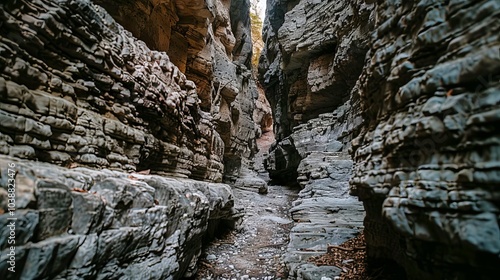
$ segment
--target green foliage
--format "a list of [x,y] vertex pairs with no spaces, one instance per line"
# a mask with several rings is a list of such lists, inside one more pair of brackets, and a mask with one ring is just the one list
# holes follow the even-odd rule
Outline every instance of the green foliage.
[[252,0],[250,8],[250,18],[252,37],[253,50],[252,63],[255,70],[259,62],[260,53],[264,47],[264,43],[262,40],[262,28],[263,24],[262,20],[259,16],[259,2],[262,0]]
[[264,44],[262,38],[262,33],[263,23],[261,19],[258,15],[257,5],[259,1],[253,1],[251,7],[250,15],[251,25],[251,32],[252,36],[253,50],[252,64],[256,69],[262,48],[263,50]]

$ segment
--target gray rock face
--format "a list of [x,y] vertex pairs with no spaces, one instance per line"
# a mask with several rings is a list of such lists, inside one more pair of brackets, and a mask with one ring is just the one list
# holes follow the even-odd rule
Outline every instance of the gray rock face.
[[360,1],[287,1],[273,0],[268,2],[267,15],[264,28],[264,40],[267,44],[262,52],[259,68],[262,83],[266,88],[266,93],[274,111],[276,139],[283,139],[291,134],[292,128],[324,113],[330,112],[350,99],[350,93],[356,83],[364,64],[364,56],[368,48],[367,42],[372,21],[370,17],[372,6]]
[[349,181],[352,170],[352,161],[347,154],[322,152],[311,152],[300,164],[298,170],[299,182],[303,188],[299,193],[299,198],[294,202],[290,213],[295,223],[290,235],[290,242],[284,259],[290,273],[289,279],[321,279],[321,277],[329,277],[340,276],[341,269],[336,267],[319,267],[307,262],[307,258],[327,253],[328,244],[338,245],[358,235],[363,227],[364,209],[362,203],[356,198],[349,195]]
[[36,163],[0,155],[1,180],[2,192],[8,181],[8,164],[14,163],[16,172],[17,201],[27,201],[24,205],[19,202],[14,216],[6,214],[0,216],[0,225],[5,227],[11,217],[16,217],[16,273],[7,272],[8,245],[6,241],[10,231],[2,230],[0,236],[1,247],[0,272],[6,279],[139,279],[177,279],[183,276],[190,276],[196,269],[196,261],[201,252],[202,239],[207,236],[207,228],[220,226],[229,227],[234,226],[235,219],[240,215],[233,208],[234,203],[231,189],[228,185],[183,179],[171,179],[153,175],[131,174],[103,169],[99,171],[79,167],[68,169],[45,163]]
[[[16,157],[50,162],[67,166],[74,165],[121,169],[128,171],[150,169],[156,173],[214,181],[222,181],[224,143],[215,129],[210,115],[201,111],[195,84],[187,79],[170,60],[166,53],[151,50],[116,23],[103,9],[86,1],[53,1],[45,0],[43,5],[34,5],[25,1],[2,5],[2,21],[9,22],[2,29],[2,57],[0,87],[1,104],[0,113],[1,152]],[[37,11],[36,15],[28,16],[33,9]]]
[[500,94],[500,59],[498,29],[499,1],[488,1],[410,2],[400,5],[390,1],[379,1],[376,10],[377,20],[368,57],[361,79],[360,93],[365,124],[361,134],[353,142],[355,167],[352,182],[353,189],[363,201],[367,212],[366,227],[369,256],[373,258],[390,258],[402,265],[411,279],[495,279],[500,263],[499,193],[497,186],[500,172],[499,159],[498,105]]
[[[270,1],[264,29],[264,34],[266,45],[263,51],[259,67],[261,81],[266,88],[266,93],[273,109],[277,145],[273,146],[267,166],[272,178],[283,181],[297,178],[296,170],[300,161],[305,155],[301,149],[336,151],[349,149],[351,136],[361,122],[359,115],[359,100],[356,83],[363,67],[370,27],[372,23],[371,16],[372,5],[365,4],[361,1],[297,1],[295,5]],[[314,142],[309,138],[318,136],[335,140],[322,147],[306,147]],[[302,127],[311,119],[308,129]],[[318,140],[322,145],[330,141]],[[316,120],[323,113],[329,113]],[[331,128],[326,127],[327,123],[332,124]]]
[[[230,6],[230,1],[172,1],[157,3],[153,1],[94,1],[105,7],[112,17],[103,9],[87,0],[59,1],[44,0],[37,5],[24,1],[2,5],[2,20],[10,23],[2,28],[2,55],[0,89],[2,102],[0,117],[4,124],[0,129],[0,153],[59,164],[110,168],[130,171],[147,169],[166,175],[220,182],[225,174],[228,181],[238,176],[242,158],[251,158],[256,150],[255,138],[257,130],[253,117],[258,94],[247,57],[251,57],[248,0],[240,1],[243,7]],[[128,31],[148,44],[154,51],[132,36]],[[117,22],[127,26],[127,31]],[[36,9],[36,15],[29,14]]]
[[[255,134],[257,130],[253,117],[257,93],[246,58],[251,56],[251,49],[234,47],[249,42],[248,9],[231,6],[231,1],[155,1],[24,0],[1,2],[0,7],[0,151],[2,172],[6,172],[6,162],[18,163],[16,247],[18,251],[16,274],[7,274],[5,232],[1,236],[0,274],[13,279],[139,279],[170,279],[192,276],[200,251],[202,238],[211,236],[219,228],[230,228],[234,222],[232,193],[227,185],[209,183],[237,177],[244,166],[241,159],[251,157],[255,151]],[[7,175],[2,173],[0,188],[0,225],[7,225]],[[126,173],[136,171],[174,177],[181,179]]]
[[[499,173],[498,165],[499,133],[495,126],[498,122],[500,59],[498,29],[499,1],[375,1],[328,1],[290,1],[269,0],[265,32],[266,49],[261,60],[261,78],[266,86],[274,112],[278,142],[270,155],[268,166],[271,175],[277,178],[295,171],[305,194],[324,193],[324,185],[333,186],[326,163],[314,159],[314,151],[331,152],[349,151],[353,157],[353,175],[350,181],[351,191],[363,201],[366,214],[364,225],[370,260],[392,259],[404,268],[409,279],[495,279],[500,263],[499,197],[497,188]],[[330,122],[324,113],[344,108],[349,112],[344,117]]]
[[289,279],[318,279],[340,275],[341,271],[338,267],[318,267],[306,261],[310,257],[326,253],[328,244],[339,244],[357,235],[363,227],[364,210],[362,203],[348,194],[353,162],[347,152],[351,147],[350,142],[357,134],[362,123],[356,81],[362,71],[367,44],[372,6],[348,1],[296,1],[292,3],[269,1],[264,35],[266,43],[259,71],[273,110],[277,143],[272,146],[265,164],[271,178],[277,181],[298,183],[302,189],[290,212],[294,222],[286,255],[284,260],[290,273]]

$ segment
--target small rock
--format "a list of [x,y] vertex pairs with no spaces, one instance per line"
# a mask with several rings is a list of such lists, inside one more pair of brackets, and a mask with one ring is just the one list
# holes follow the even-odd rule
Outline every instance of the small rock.
[[207,255],[206,260],[209,261],[215,260],[218,258],[214,255],[212,254],[208,254],[210,255]]

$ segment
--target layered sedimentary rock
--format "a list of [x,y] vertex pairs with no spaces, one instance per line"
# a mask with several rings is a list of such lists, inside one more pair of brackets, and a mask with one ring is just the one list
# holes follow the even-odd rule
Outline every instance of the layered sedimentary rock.
[[257,133],[258,139],[265,133],[273,131],[273,120],[271,107],[266,97],[263,89],[258,87],[259,96],[255,103],[256,107],[254,113],[253,118],[258,128]]
[[353,162],[347,154],[330,152],[313,152],[301,161],[298,169],[299,181],[303,189],[299,192],[299,196],[290,211],[295,226],[291,229],[290,240],[284,260],[289,272],[289,279],[319,279],[326,277],[340,276],[341,269],[334,266],[317,266],[309,262],[307,258],[327,253],[328,245],[338,245],[358,235],[363,228],[364,209],[362,203],[355,197],[349,195],[349,180],[351,176]]
[[[319,267],[307,261],[309,257],[315,256],[326,253],[329,244],[338,245],[360,233],[363,227],[364,209],[362,203],[349,194],[349,181],[351,177],[353,163],[349,155],[346,151],[353,131],[361,122],[360,117],[354,118],[352,107],[346,104],[338,108],[332,113],[321,114],[318,118],[312,119],[306,123],[295,127],[294,131],[290,137],[299,165],[294,169],[297,175],[296,182],[302,187],[298,197],[290,211],[294,224],[290,234],[290,242],[284,259],[289,271],[289,279],[315,279],[323,277],[339,276],[342,270],[337,267]],[[267,162],[268,167],[272,166],[274,158],[272,153]]]
[[[216,129],[224,143],[224,149],[225,181],[234,182],[240,175],[240,168],[246,168],[242,158],[251,158],[256,151],[255,137],[258,129],[253,119],[258,92],[251,74],[251,65],[252,47],[250,31],[249,0],[217,1],[207,0],[185,1],[159,1],[146,0],[142,1],[95,1],[104,6],[117,21],[121,23],[136,36],[155,48],[166,51],[174,64],[191,80],[195,82],[200,100],[200,109],[211,114]],[[129,22],[131,17],[137,18],[138,24]],[[155,22],[152,29],[147,22]]]
[[[299,1],[288,3],[284,1],[268,1],[268,8],[264,31],[264,39],[266,45],[263,51],[259,66],[262,81],[273,110],[274,122],[277,144],[273,148],[268,166],[271,177],[284,181],[297,178],[296,170],[303,155],[298,155],[295,141],[307,136],[295,133],[294,128],[327,112],[331,113],[338,108],[343,111],[349,111],[349,115],[332,123],[332,128],[325,130],[322,137],[339,142],[333,151],[347,151],[352,134],[360,123],[358,108],[359,103],[355,86],[364,64],[364,57],[368,48],[367,44],[371,22],[370,17],[372,6],[360,1]],[[322,122],[320,117],[316,122]],[[331,130],[334,134],[329,136]]]
[[[227,179],[237,177],[241,164],[239,159],[252,157],[256,150],[255,137],[258,128],[252,119],[258,94],[250,69],[251,46],[248,9],[248,1],[170,1],[166,2],[144,1],[94,1],[105,7],[117,21],[127,27],[127,32],[98,6],[82,0],[57,2],[47,1],[33,3],[20,1],[2,4],[3,27],[2,80],[3,118],[11,124],[2,129],[2,153],[61,164],[78,164],[127,170],[148,169],[161,173],[204,180],[221,181],[225,166]],[[38,131],[27,132],[23,122],[39,127]],[[11,125],[19,132],[14,135],[7,133]],[[148,44],[136,40],[128,31]],[[27,119],[16,120],[19,115]]]
[[82,165],[100,168],[112,168],[130,171],[148,169],[152,172],[212,181],[222,181],[224,143],[215,129],[210,114],[201,111],[195,83],[188,80],[170,60],[166,53],[151,50],[119,25],[101,8],[87,1],[47,1],[32,3],[28,1],[17,1],[2,3],[2,41],[0,91],[1,100],[1,152],[16,157],[50,162],[62,165]]
[[353,141],[355,168],[352,184],[355,192],[363,201],[368,214],[365,223],[369,257],[376,259],[386,258],[394,260],[405,268],[409,279],[495,279],[500,264],[499,191],[500,134],[497,127],[499,122],[500,84],[499,1],[410,1],[406,2],[378,1],[376,9],[377,19],[368,56],[369,60],[362,74],[360,92],[365,125],[360,136]]
[[264,31],[265,48],[260,63],[261,78],[273,111],[277,142],[272,146],[265,164],[271,179],[284,183],[298,184],[302,189],[290,212],[294,222],[286,255],[284,259],[289,272],[289,279],[318,279],[340,275],[342,269],[335,267],[318,267],[307,261],[309,257],[325,253],[329,244],[339,244],[357,235],[363,227],[362,223],[364,215],[363,205],[356,198],[349,195],[349,184],[353,163],[348,153],[350,142],[357,134],[362,121],[356,83],[364,64],[364,57],[368,47],[368,40],[373,6],[362,2],[340,1],[268,1],[268,8]]
[[[268,160],[271,175],[279,181],[296,175],[302,186],[310,186],[311,177],[301,175],[315,165],[321,167],[329,164],[318,161],[313,164],[304,156],[303,151],[323,150],[333,152],[350,150],[353,160],[352,192],[362,200],[366,210],[365,233],[370,261],[391,260],[403,267],[409,279],[493,279],[500,262],[499,195],[497,190],[499,153],[498,112],[500,91],[499,14],[499,1],[357,1],[348,4],[343,1],[270,1],[265,37],[266,47],[261,63],[262,78],[269,91],[269,99],[273,107],[278,141]],[[345,106],[351,111],[344,120],[333,120],[329,113],[316,118],[317,114],[339,110]],[[321,145],[301,146],[301,140],[324,137]],[[319,172],[316,176],[325,176],[325,172]],[[318,134],[320,128],[326,132]]]
[[[1,251],[0,269],[3,279],[176,279],[194,274],[197,260],[201,252],[202,240],[214,232],[208,229],[233,226],[236,214],[233,209],[234,202],[231,189],[228,185],[183,179],[170,179],[162,176],[123,173],[119,171],[95,170],[81,167],[69,169],[46,163],[41,163],[0,156],[0,183],[5,187],[11,178],[9,169],[17,173],[15,177],[17,192],[14,215],[6,214],[0,216],[0,226],[4,229],[12,222],[11,218],[15,218],[15,244],[7,243],[11,230],[1,230],[0,236]],[[6,269],[12,266],[8,263],[10,246],[15,246],[15,273]],[[7,189],[0,188],[1,209],[7,211]]]
[[[0,6],[0,151],[2,171],[0,194],[1,212],[7,211],[7,162],[15,162],[17,167],[16,241],[17,261],[16,274],[7,274],[5,238],[8,231],[2,231],[1,274],[14,279],[56,278],[61,279],[81,279],[86,277],[102,279],[170,279],[193,275],[203,236],[212,236],[220,220],[220,228],[230,228],[234,222],[232,193],[229,186],[211,183],[239,176],[242,158],[251,157],[255,151],[255,134],[257,130],[253,117],[257,93],[247,61],[252,48],[238,46],[248,44],[248,10],[231,6],[229,1],[134,1],[42,0],[38,1],[3,1]],[[0,217],[3,227],[7,222],[7,213]],[[183,179],[141,175],[149,173]]]

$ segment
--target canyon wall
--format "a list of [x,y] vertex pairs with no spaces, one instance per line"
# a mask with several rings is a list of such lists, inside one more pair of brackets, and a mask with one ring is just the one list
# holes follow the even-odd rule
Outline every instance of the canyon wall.
[[[0,216],[0,225],[2,229],[0,236],[0,271],[3,279],[177,279],[192,276],[196,271],[203,240],[214,236],[214,228],[230,228],[241,214],[233,210],[234,200],[230,186],[222,184],[183,179],[107,170],[98,170],[81,167],[70,169],[51,164],[22,160],[0,155],[0,181],[3,187],[10,184],[15,172],[16,192],[16,206],[12,216],[7,206],[8,189],[0,188],[0,209],[7,212]],[[9,264],[14,251],[14,265]],[[7,242],[15,235],[15,243]],[[13,266],[15,272],[8,270]]]
[[297,1],[269,0],[264,37],[266,44],[260,63],[259,71],[273,109],[277,142],[272,148],[266,163],[272,179],[282,182],[297,183],[303,188],[300,196],[319,195],[334,197],[339,193],[326,193],[346,182],[345,171],[334,166],[346,166],[333,157],[353,158],[349,190],[362,200],[366,213],[364,223],[368,257],[372,264],[390,261],[404,269],[409,279],[493,279],[500,261],[499,196],[495,187],[498,183],[499,142],[498,121],[500,60],[498,31],[499,1]]
[[352,182],[353,191],[363,200],[367,213],[365,223],[369,257],[379,259],[386,258],[394,260],[405,268],[410,279],[495,279],[500,264],[499,193],[500,132],[497,127],[499,122],[500,81],[499,1],[378,1],[376,8],[377,19],[366,66],[360,80],[361,105],[365,122],[361,133],[353,142],[353,152],[355,164]]
[[[193,275],[203,236],[211,236],[219,223],[221,228],[231,228],[235,221],[231,190],[227,185],[215,183],[236,181],[242,172],[248,174],[247,160],[256,152],[255,137],[259,130],[253,119],[262,114],[254,109],[259,94],[251,74],[251,45],[248,0],[149,1],[25,0],[1,2],[0,7],[0,148],[2,170],[0,194],[1,212],[7,212],[8,182],[7,163],[16,163],[18,225],[16,229],[18,258],[16,274],[7,274],[5,258],[8,247],[2,247],[1,274],[13,278],[44,278],[79,279],[85,276],[102,279],[134,279],[139,276],[151,279],[169,279]],[[1,241],[4,246],[9,231],[2,231]],[[1,225],[7,224],[7,214],[0,215]],[[260,180],[254,189],[267,187]]]
[[211,113],[216,128],[224,143],[224,157],[227,179],[233,180],[237,177],[240,164],[239,159],[252,157],[256,150],[255,138],[256,126],[253,121],[254,105],[258,95],[254,81],[251,77],[251,65],[252,49],[249,12],[249,0],[237,0],[155,1],[151,0],[135,1],[122,0],[113,2],[97,0],[95,2],[103,6],[124,27],[156,50],[166,51],[174,64],[191,80],[195,82],[200,103],[200,107],[203,111]]
[[356,198],[349,195],[349,182],[352,172],[353,161],[348,153],[351,141],[358,133],[362,122],[357,80],[362,71],[368,49],[370,30],[373,24],[372,6],[359,1],[279,1],[269,0],[263,38],[266,44],[259,65],[260,77],[273,110],[274,126],[277,142],[272,146],[265,164],[272,180],[285,184],[295,184],[302,188],[290,211],[294,224],[290,234],[290,240],[284,260],[289,272],[289,279],[320,279],[326,277],[340,276],[341,269],[331,266],[317,266],[308,261],[309,257],[326,253],[330,243],[337,245],[359,234],[363,227],[364,212],[362,203]]
[[[309,152],[316,150],[335,152],[347,151],[354,133],[361,123],[356,83],[364,64],[371,22],[370,18],[371,6],[359,1],[355,3],[344,1],[269,1],[264,30],[264,40],[266,44],[260,60],[259,69],[262,84],[265,86],[268,99],[273,109],[274,128],[278,142],[267,163],[271,177],[281,181],[294,180],[297,176],[296,170],[301,159]],[[312,139],[310,133],[300,131],[301,126],[313,119],[324,128],[314,127],[319,136]],[[312,145],[304,142],[310,141],[319,143]],[[330,114],[321,117],[323,113]]]
[[[221,181],[224,174],[229,178],[237,176],[241,158],[250,158],[256,151],[255,135],[258,128],[252,119],[258,94],[250,72],[251,45],[248,14],[238,1],[210,1],[154,3],[147,1],[94,1],[104,5],[118,21],[130,27],[131,34],[117,23],[101,8],[87,1],[75,1],[28,3],[23,1],[2,3],[3,36],[1,89],[2,93],[2,154],[66,165],[81,165],[129,170],[151,169],[153,172],[202,180]],[[135,39],[134,35],[148,44]]]

